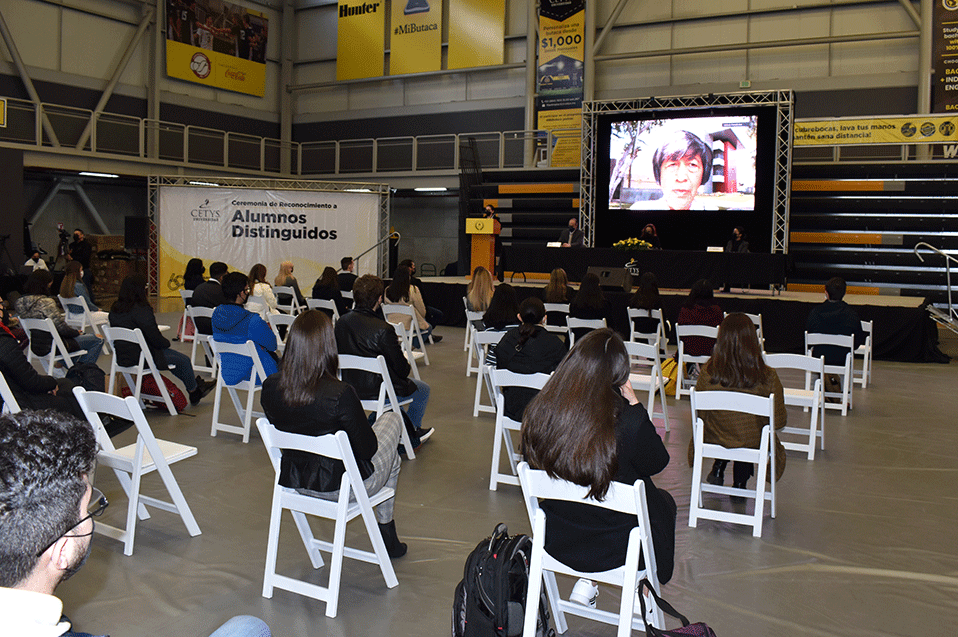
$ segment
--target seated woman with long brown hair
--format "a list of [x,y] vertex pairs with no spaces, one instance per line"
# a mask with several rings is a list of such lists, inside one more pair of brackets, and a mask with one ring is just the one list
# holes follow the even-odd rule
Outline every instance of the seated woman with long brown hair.
[[[354,388],[337,378],[338,352],[331,318],[319,310],[308,310],[298,315],[290,328],[283,359],[278,372],[263,381],[261,403],[267,418],[281,431],[312,436],[320,436],[341,431],[346,432],[367,492],[374,494],[384,486],[396,489],[400,469],[399,448],[401,418],[392,411],[385,412],[371,427]],[[296,489],[301,493],[329,500],[337,500],[344,468],[341,462],[299,451],[283,451],[279,482],[282,486]],[[389,555],[394,558],[406,554],[407,546],[398,539],[393,514],[395,498],[390,498],[375,508],[374,512]]]
[[[673,574],[676,504],[670,493],[656,487],[650,477],[664,470],[671,458],[644,408],[638,401],[629,382],[629,358],[622,339],[611,328],[593,330],[577,342],[540,392],[526,407],[522,420],[521,453],[531,467],[546,471],[550,476],[590,488],[589,496],[601,501],[613,481],[630,485],[640,478],[645,481],[651,531],[659,582],[666,583]],[[637,522],[636,517],[579,503],[545,501],[540,504],[546,512],[546,551],[571,568],[586,572],[609,570],[624,565],[629,535]]]
[[[731,313],[719,325],[717,339],[710,359],[703,365],[695,387],[696,391],[738,391],[764,397],[774,394],[776,430],[785,427],[787,417],[784,400],[784,390],[776,371],[765,364],[755,327],[751,320],[744,313]],[[730,448],[745,447],[759,449],[762,429],[769,419],[749,414],[723,411],[707,411],[702,413],[704,428],[704,442]],[[735,462],[733,466],[733,486],[743,489],[755,469],[751,463]],[[722,485],[728,460],[715,460],[711,471],[706,479],[711,484]],[[780,478],[784,470],[786,461],[785,449],[776,436],[775,441],[776,480]],[[693,463],[694,446],[690,440],[688,456],[690,467]]]

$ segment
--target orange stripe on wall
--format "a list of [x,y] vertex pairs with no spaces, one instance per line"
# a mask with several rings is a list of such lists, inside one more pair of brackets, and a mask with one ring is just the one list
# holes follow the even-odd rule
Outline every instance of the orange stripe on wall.
[[855,180],[837,181],[815,180],[813,181],[793,181],[790,188],[794,191],[881,191],[885,190],[885,185],[883,181],[857,181]]
[[543,193],[571,193],[575,191],[575,185],[571,184],[503,184],[499,185],[499,194],[505,194]]
[[[786,286],[788,291],[792,291],[816,293],[817,292],[824,295],[824,282],[821,284],[802,284],[790,283]],[[880,288],[876,287],[852,286],[848,286],[845,293],[850,294],[880,295]]]
[[882,245],[882,235],[875,233],[823,233],[801,232],[791,232],[790,237],[790,243],[809,243],[832,244],[858,244],[863,245],[867,244]]

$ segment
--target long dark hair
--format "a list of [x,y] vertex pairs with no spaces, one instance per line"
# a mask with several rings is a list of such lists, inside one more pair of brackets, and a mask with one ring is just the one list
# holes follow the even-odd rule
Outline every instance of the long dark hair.
[[283,358],[279,371],[279,387],[285,403],[291,407],[304,406],[314,401],[321,378],[336,378],[338,367],[338,353],[335,336],[331,319],[324,312],[317,310],[308,310],[298,315],[290,327]]
[[516,324],[519,307],[515,288],[509,284],[503,283],[496,287],[491,300],[482,320],[486,328],[501,330],[507,326]]
[[74,290],[76,282],[81,280],[80,272],[82,271],[82,265],[77,261],[69,261],[65,267],[65,275],[61,283],[60,290],[60,295],[67,298],[75,296]]
[[146,276],[140,273],[136,273],[126,277],[121,284],[118,293],[118,298],[111,307],[111,311],[120,314],[130,312],[136,307],[141,306],[150,307],[146,291],[147,281]]
[[404,265],[400,265],[396,269],[392,280],[385,293],[386,299],[395,302],[406,300],[408,301],[410,297],[411,278],[411,267]]
[[605,298],[601,288],[599,277],[595,274],[591,273],[587,273],[583,277],[576,295],[573,301],[571,302],[570,307],[585,307],[599,309],[603,307],[605,303]]
[[543,302],[539,299],[535,297],[529,297],[522,302],[519,307],[519,316],[521,323],[519,330],[520,337],[516,347],[521,348],[526,342],[530,338],[539,330],[539,326],[546,314]]
[[339,288],[336,270],[334,268],[327,266],[323,271],[321,275],[313,286],[332,288],[330,289],[339,290]]
[[692,307],[698,305],[706,307],[714,305],[714,294],[711,282],[706,279],[700,279],[693,284],[685,304],[686,307]]
[[256,263],[251,269],[248,276],[250,285],[251,287],[258,283],[267,283],[266,279],[269,274],[265,265],[261,263]]
[[589,496],[599,500],[603,499],[618,469],[615,424],[625,403],[618,388],[627,381],[629,373],[629,358],[622,339],[610,328],[595,329],[576,342],[544,387],[524,411],[521,432],[521,452],[532,467],[546,471],[551,476],[590,488]]
[[650,310],[662,308],[662,303],[655,275],[651,272],[647,271],[641,274],[638,289],[629,302],[629,307]]
[[705,369],[716,383],[731,389],[745,389],[754,387],[762,381],[766,374],[767,367],[764,361],[755,326],[749,317],[742,313],[731,313],[723,320],[718,329],[718,334],[711,358],[705,363]]
[[184,274],[184,279],[188,279],[202,276],[206,270],[201,259],[197,258],[191,258],[187,263]]
[[24,295],[36,295],[45,296],[49,294],[49,288],[53,281],[53,275],[47,270],[33,270],[24,285]]

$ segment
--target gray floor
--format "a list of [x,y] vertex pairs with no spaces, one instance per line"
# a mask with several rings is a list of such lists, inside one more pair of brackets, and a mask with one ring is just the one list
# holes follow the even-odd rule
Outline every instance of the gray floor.
[[[958,553],[956,549],[958,442],[954,419],[958,401],[958,365],[876,363],[873,384],[855,393],[855,410],[847,417],[828,413],[826,446],[813,463],[791,451],[779,489],[778,518],[766,520],[762,539],[752,538],[749,528],[705,521],[693,530],[687,525],[691,473],[685,459],[690,432],[688,400],[672,403],[672,431],[664,437],[673,459],[657,484],[671,492],[679,504],[675,575],[663,594],[694,620],[706,621],[721,635],[952,635],[958,622]],[[278,590],[270,601],[261,597],[272,472],[258,435],[245,445],[234,435],[209,436],[212,396],[177,418],[152,411],[148,416],[157,436],[197,446],[200,455],[173,468],[204,533],[191,539],[176,516],[160,511],[138,524],[134,556],[124,558],[120,543],[97,535],[87,567],[58,590],[78,629],[124,637],[164,635],[203,636],[233,614],[250,613],[267,620],[275,635],[388,636],[444,635],[449,633],[452,594],[468,552],[502,520],[515,532],[530,531],[517,486],[488,490],[493,417],[471,417],[475,377],[466,379],[461,329],[439,328],[446,340],[429,348],[432,365],[422,368],[422,378],[433,387],[426,417],[437,432],[414,461],[403,462],[395,514],[400,535],[409,545],[408,555],[394,562],[400,585],[387,590],[376,566],[346,560],[338,618],[325,618],[323,603]],[[288,514],[285,518],[279,558],[281,571],[325,581],[325,571],[313,574]],[[126,505],[113,474],[101,469],[96,480],[114,503],[106,516],[116,521]],[[568,635],[612,635],[613,628],[572,618]],[[603,589],[599,605],[615,606],[618,594]],[[151,475],[145,482],[145,493],[159,493],[159,479]],[[361,524],[352,523],[349,539],[364,542]],[[161,315],[175,326],[178,314]]]

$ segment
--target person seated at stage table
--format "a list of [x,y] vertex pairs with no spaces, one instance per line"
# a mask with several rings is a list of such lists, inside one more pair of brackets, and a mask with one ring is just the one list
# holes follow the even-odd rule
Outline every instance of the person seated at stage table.
[[654,225],[650,223],[644,227],[640,236],[640,239],[650,244],[652,248],[657,250],[661,249],[661,243]]
[[[561,338],[544,328],[545,316],[545,309],[541,300],[535,297],[528,297],[520,304],[518,317],[522,324],[508,330],[496,347],[496,367],[520,374],[552,373],[567,353],[567,347]],[[520,421],[525,407],[537,394],[538,390],[521,387],[504,387],[503,392],[505,403],[505,415],[514,420]]]
[[[597,275],[592,273],[587,273],[582,279],[577,293],[574,299],[570,304],[569,316],[574,318],[596,320],[605,318],[607,326],[611,323],[611,307],[604,295],[601,288],[600,281]],[[587,327],[574,330],[576,340],[581,338],[590,331]]]
[[[640,276],[638,289],[629,301],[628,307],[650,311],[655,310],[662,310],[662,300],[654,273],[647,271]],[[657,332],[660,320],[650,317],[632,318],[635,331],[640,333],[649,334]]]
[[[501,283],[496,287],[489,306],[483,316],[482,321],[481,331],[492,331],[503,332],[519,324],[519,304],[515,288],[509,284]],[[489,365],[496,366],[496,349],[495,345],[489,345],[484,363]]]
[[[712,285],[707,279],[700,279],[693,284],[685,304],[680,308],[676,321],[676,325],[702,325],[716,327],[721,324],[724,314],[720,307],[715,303]],[[683,348],[686,354],[694,356],[704,356],[711,355],[716,339],[698,336],[689,336],[682,339],[684,344]],[[693,380],[698,377],[700,365],[696,364],[692,369],[686,370],[684,377]],[[677,361],[677,351],[673,358]]]
[[473,272],[472,278],[467,286],[466,302],[466,306],[469,311],[476,312],[484,312],[488,307],[494,293],[494,286],[491,273],[484,266],[477,266]]
[[194,291],[201,284],[205,281],[204,274],[206,270],[201,259],[197,258],[191,258],[187,264],[184,274],[184,289]]
[[[826,298],[824,302],[813,309],[807,318],[806,331],[810,333],[837,335],[853,335],[855,348],[864,345],[867,335],[862,328],[859,316],[843,299],[846,292],[846,282],[841,277],[832,277],[825,285]],[[820,345],[813,348],[813,356],[818,357],[825,356],[825,365],[844,365],[847,349],[832,345]],[[833,382],[831,387],[825,391],[841,391],[839,383],[837,388]]]
[[23,268],[30,268],[31,270],[42,269],[47,270],[48,268],[47,264],[41,257],[39,250],[33,250],[28,260],[24,264]]
[[749,253],[749,244],[745,237],[745,229],[741,226],[735,226],[732,231],[732,236],[724,248],[724,252],[735,253]]
[[[222,262],[213,262],[209,268],[210,278],[197,286],[188,302],[190,306],[214,308],[229,301],[223,293],[221,283],[228,271],[228,266]],[[199,333],[208,335],[213,333],[210,319],[205,317],[199,317],[196,322],[195,328]]]
[[[59,293],[63,298],[83,297],[89,310],[94,323],[101,324],[107,321],[108,313],[102,310],[93,302],[90,294],[83,280],[83,266],[77,261],[68,261],[65,268],[65,274],[60,286]],[[62,309],[74,318],[82,318],[83,310],[82,306],[78,304],[70,304]]]
[[244,307],[249,311],[258,313],[264,321],[268,321],[268,315],[280,313],[277,307],[278,302],[271,285],[267,281],[268,270],[264,264],[258,263],[252,267],[248,277],[251,289],[251,294]]
[[352,287],[358,276],[354,274],[355,264],[353,257],[349,256],[341,258],[341,268],[337,276],[340,292],[348,292],[352,291]]
[[[412,283],[412,271],[408,266],[400,264],[394,273],[393,279],[384,293],[384,303],[410,306],[413,308],[419,329],[423,338],[428,340],[432,332],[433,326],[428,323],[425,317],[426,308],[418,287]],[[386,320],[393,323],[402,323],[408,334],[411,328],[412,318],[405,314],[393,314],[386,315]],[[418,343],[418,338],[413,338],[413,347],[419,347],[423,344]],[[436,335],[433,340],[437,342],[442,339]]]
[[[223,293],[230,301],[219,306],[215,309],[212,317],[213,339],[218,342],[242,344],[252,340],[267,377],[276,372],[278,368],[276,355],[277,343],[275,335],[270,327],[258,314],[248,311],[243,307],[251,293],[248,276],[240,272],[232,272],[225,276],[222,283]],[[233,384],[249,379],[253,364],[249,357],[236,354],[223,354],[221,372],[224,383]],[[261,383],[262,379],[257,378],[257,383]]]
[[561,247],[574,247],[579,248],[584,247],[584,233],[578,229],[578,220],[575,218],[571,218],[568,223],[568,227],[563,230],[560,234],[558,241],[562,244]]
[[635,202],[629,209],[636,210],[650,209],[657,210],[665,209],[676,210],[714,210],[716,206],[708,206],[694,201],[702,184],[710,180],[712,173],[712,150],[695,134],[684,130],[678,131],[655,151],[652,158],[653,174],[662,191],[662,198]]
[[[274,286],[281,286],[292,287],[298,303],[301,307],[306,308],[306,302],[299,288],[297,278],[293,275],[294,265],[291,261],[285,261],[281,263],[279,272],[274,281]],[[278,304],[287,305],[291,303],[291,298],[285,294],[280,294],[278,297]]]
[[[334,301],[340,316],[346,313],[349,309],[350,305],[347,300],[343,297],[338,284],[338,278],[334,268],[327,266],[323,271],[321,275],[316,281],[312,289],[312,298],[317,299]],[[324,310],[327,315],[332,317],[332,312]]]

